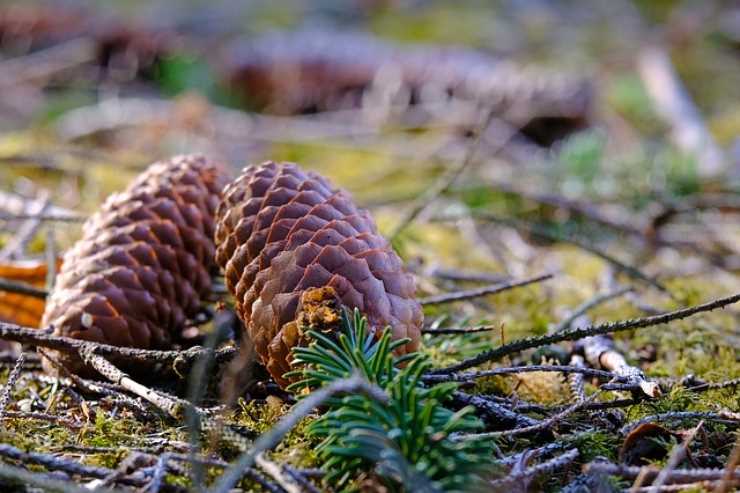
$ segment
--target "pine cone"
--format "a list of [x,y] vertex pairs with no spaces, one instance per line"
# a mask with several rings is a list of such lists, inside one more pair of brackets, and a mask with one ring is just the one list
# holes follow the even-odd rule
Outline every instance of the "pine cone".
[[324,178],[314,173],[302,171],[295,163],[268,163],[245,168],[240,177],[226,187],[217,213],[218,223],[216,230],[217,262],[224,270],[226,285],[236,299],[236,309],[262,362],[278,383],[284,385],[289,382],[282,375],[290,369],[291,349],[306,342],[301,330],[306,324],[332,331],[338,325],[335,308],[339,305],[362,310],[374,329],[390,326],[395,339],[408,337],[412,341],[398,350],[404,354],[418,348],[422,318],[420,304],[416,301],[413,277],[404,271],[401,261],[384,238],[380,236],[368,212],[357,207],[347,193],[336,189]]
[[[115,345],[147,349],[167,348],[188,319],[199,311],[201,298],[209,292],[214,265],[214,215],[226,178],[220,167],[201,156],[181,156],[149,166],[124,192],[110,196],[100,210],[83,225],[83,237],[65,254],[62,269],[45,310],[42,326],[52,326],[56,335]],[[76,373],[89,374],[78,356],[53,353],[54,358]],[[54,366],[45,360],[44,367],[49,373],[56,373]]]

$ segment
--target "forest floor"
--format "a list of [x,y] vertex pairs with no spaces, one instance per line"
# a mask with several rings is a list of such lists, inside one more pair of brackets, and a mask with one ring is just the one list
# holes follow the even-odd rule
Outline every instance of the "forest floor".
[[[292,161],[327,176],[369,210],[416,278],[425,317],[421,349],[439,380],[461,380],[456,405],[472,404],[491,437],[492,466],[484,475],[489,490],[532,491],[651,490],[729,491],[740,484],[740,304],[657,320],[648,318],[739,294],[740,285],[740,28],[731,22],[740,12],[711,2],[624,2],[584,8],[504,5],[452,7],[436,2],[397,8],[324,9],[316,16],[369,31],[388,42],[450,44],[489,51],[524,74],[513,92],[535,91],[536,71],[586,82],[589,97],[581,128],[543,143],[486,101],[434,111],[419,125],[411,108],[365,98],[364,106],[275,115],[242,106],[206,53],[190,49],[199,35],[210,47],[277,28],[296,29],[306,14],[275,6],[246,7],[216,31],[185,33],[185,45],[158,58],[153,69],[121,81],[111,68],[105,77],[89,76],[99,60],[67,40],[19,54],[9,34],[0,40],[0,207],[0,313],[9,334],[13,325],[36,328],[61,255],[79,237],[81,221],[95,211],[110,193],[121,190],[150,163],[179,153],[200,152],[229,164],[233,175],[250,162]],[[233,407],[220,407],[217,367],[192,366],[192,373],[151,383],[165,403],[194,398],[220,426],[199,438],[191,413],[171,412],[116,383],[45,376],[31,343],[20,360],[17,347],[7,347],[2,357],[0,408],[0,489],[13,487],[73,491],[76,485],[177,492],[203,479],[213,486],[228,465],[295,409],[296,397],[276,387],[257,365],[249,388]],[[324,458],[315,450],[319,441],[305,431],[318,414],[311,411],[244,474],[242,489],[258,491],[325,491],[333,486],[322,482]],[[231,299],[218,278],[201,320],[193,320],[190,344],[205,344],[209,332],[235,326]],[[350,487],[372,490],[384,481],[366,473],[350,479]],[[142,9],[131,25],[148,25]],[[685,136],[694,130],[704,137],[698,144]],[[599,324],[645,318],[613,327]]]

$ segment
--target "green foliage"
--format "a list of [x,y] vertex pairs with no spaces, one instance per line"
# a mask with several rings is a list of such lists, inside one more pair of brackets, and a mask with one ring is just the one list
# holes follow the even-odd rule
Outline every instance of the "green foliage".
[[442,405],[458,387],[455,383],[445,383],[426,388],[421,382],[421,376],[431,366],[427,357],[417,354],[395,357],[392,350],[408,342],[407,340],[392,341],[390,329],[384,330],[378,338],[368,327],[366,319],[356,309],[354,315],[343,312],[341,332],[335,340],[315,331],[308,332],[313,341],[309,347],[294,349],[295,363],[305,366],[290,373],[302,377],[300,381],[290,386],[291,390],[320,387],[333,381],[358,373],[388,392],[391,402],[383,404],[363,395],[350,395],[330,400],[328,412],[309,425],[307,433],[324,439],[316,449],[328,472],[326,481],[346,486],[357,472],[373,468],[376,474],[394,485],[415,484],[415,491],[460,491],[471,485],[483,465],[490,462],[490,445],[480,439],[464,439],[457,434],[479,430],[482,423],[472,415],[472,407],[453,412]]
[[161,90],[171,96],[189,91],[193,91],[202,94],[212,101],[227,106],[235,106],[237,102],[234,97],[219,83],[211,67],[205,62],[189,56],[174,55],[165,58],[157,64],[154,78]]
[[604,135],[598,132],[582,132],[568,139],[564,144],[559,154],[559,160],[564,172],[566,176],[575,178],[584,184],[589,185],[599,176],[606,143],[606,139]]
[[654,133],[661,129],[659,121],[655,114],[652,101],[647,93],[643,83],[637,75],[630,73],[630,74],[617,77],[608,85],[606,97],[608,102],[621,114],[640,129],[648,133]]

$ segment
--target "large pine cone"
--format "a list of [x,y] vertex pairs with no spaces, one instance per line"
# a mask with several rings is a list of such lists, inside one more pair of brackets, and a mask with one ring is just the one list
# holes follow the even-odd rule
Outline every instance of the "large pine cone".
[[390,325],[395,339],[408,337],[412,341],[399,350],[407,353],[418,348],[422,318],[420,305],[415,299],[414,277],[404,271],[401,260],[378,232],[368,212],[357,207],[347,193],[336,189],[324,178],[314,173],[302,171],[295,163],[268,163],[245,168],[240,177],[224,189],[223,199],[217,213],[218,223],[216,231],[217,262],[225,271],[225,283],[235,297],[237,311],[262,362],[280,385],[288,384],[282,375],[290,369],[291,348],[306,342],[300,330],[307,320],[310,325],[315,314],[305,314],[306,305],[318,306],[333,296],[338,304],[362,310],[375,330]]
[[[123,192],[110,196],[100,210],[83,225],[83,237],[65,254],[62,269],[45,310],[42,326],[52,326],[56,335],[120,346],[148,349],[167,348],[189,318],[199,311],[201,298],[209,292],[211,284],[210,274],[214,269],[214,217],[221,191],[228,181],[221,167],[200,156],[181,156],[153,164]],[[52,352],[54,358],[76,373],[90,374],[77,356]],[[44,368],[55,374],[56,368],[45,359]]]

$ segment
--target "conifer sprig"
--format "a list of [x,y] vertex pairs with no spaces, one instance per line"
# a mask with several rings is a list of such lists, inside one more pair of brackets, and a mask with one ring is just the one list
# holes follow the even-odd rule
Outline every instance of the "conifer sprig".
[[384,389],[390,397],[390,402],[384,405],[362,395],[343,396],[330,401],[328,411],[309,426],[308,433],[323,439],[317,450],[324,461],[328,482],[348,487],[349,481],[361,471],[371,471],[390,486],[414,484],[414,491],[462,491],[468,489],[481,472],[482,467],[491,461],[491,446],[487,441],[453,438],[452,435],[480,430],[482,424],[474,415],[471,406],[455,412],[443,406],[457,388],[456,383],[443,383],[428,387],[421,382],[421,376],[431,367],[427,357],[416,353],[397,358],[392,354],[395,348],[408,342],[404,340],[392,341],[390,329],[385,329],[378,337],[369,329],[365,318],[356,310],[351,314],[344,310],[339,335],[331,338],[324,334],[308,330],[312,342],[308,347],[294,348],[294,364],[300,367],[289,374],[301,378],[288,388],[294,390],[315,389],[358,372],[369,381]]

